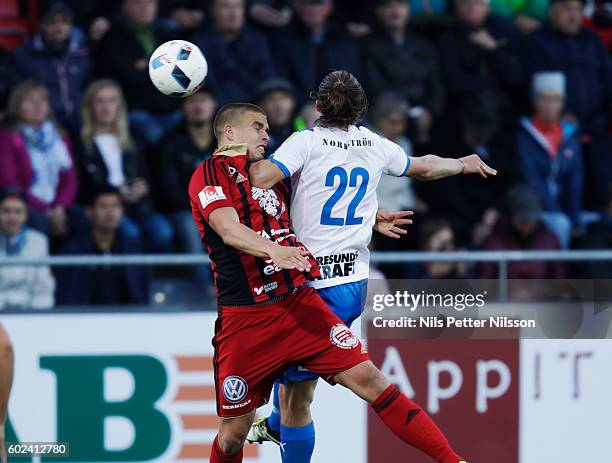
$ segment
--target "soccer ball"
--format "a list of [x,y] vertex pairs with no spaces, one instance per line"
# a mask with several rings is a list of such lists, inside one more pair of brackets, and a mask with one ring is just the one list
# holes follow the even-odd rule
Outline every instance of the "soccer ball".
[[149,61],[149,76],[156,88],[162,93],[169,96],[179,98],[187,97],[197,91],[201,86],[208,72],[208,64],[203,54],[197,46],[187,41],[181,40],[172,40],[161,45],[154,51]]

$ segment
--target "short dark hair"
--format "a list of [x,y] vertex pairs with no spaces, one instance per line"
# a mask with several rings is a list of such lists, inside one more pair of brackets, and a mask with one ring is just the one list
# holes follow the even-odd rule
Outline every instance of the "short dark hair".
[[6,199],[10,198],[14,198],[18,199],[23,202],[27,207],[28,201],[24,191],[17,187],[6,187],[0,191],[0,204],[2,204]]
[[218,142],[219,141],[225,125],[230,124],[235,124],[242,115],[247,112],[254,112],[266,115],[265,111],[259,106],[249,103],[229,103],[220,108],[214,119],[213,126],[214,134]]
[[92,191],[87,200],[87,205],[90,207],[94,207],[96,203],[101,196],[108,195],[114,195],[118,196],[122,203],[123,202],[122,198],[121,193],[118,188],[110,185],[105,185],[99,187]]
[[319,109],[322,114],[321,118],[316,122],[320,125],[326,126],[343,127],[357,123],[368,109],[368,102],[366,94],[358,80],[348,71],[341,70],[339,71],[334,71],[325,76],[320,84],[316,93],[316,98],[319,103]]

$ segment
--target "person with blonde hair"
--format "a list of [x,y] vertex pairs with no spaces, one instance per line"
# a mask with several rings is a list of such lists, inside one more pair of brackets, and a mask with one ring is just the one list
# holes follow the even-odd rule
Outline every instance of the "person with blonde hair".
[[30,209],[30,221],[33,226],[56,237],[65,237],[69,231],[69,212],[74,203],[77,184],[76,171],[72,158],[69,139],[62,129],[56,123],[50,106],[49,93],[42,83],[32,80],[26,80],[14,89],[10,97],[6,114],[6,124],[0,131],[0,188],[15,187],[25,192]]
[[135,144],[129,130],[126,103],[120,87],[114,80],[102,79],[93,82],[87,89],[82,102],[81,115],[82,121],[81,134],[77,151],[80,184],[79,193],[80,202],[87,204],[94,192],[105,186],[111,186],[118,189],[126,206],[126,214],[121,227],[122,231],[132,237],[142,236],[151,250],[162,251],[168,250],[172,243],[173,233],[170,223],[161,215],[154,211],[149,182],[146,161],[140,148]]

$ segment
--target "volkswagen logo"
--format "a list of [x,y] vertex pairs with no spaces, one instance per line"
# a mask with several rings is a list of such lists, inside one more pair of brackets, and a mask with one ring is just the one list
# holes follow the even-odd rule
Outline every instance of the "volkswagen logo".
[[226,400],[232,403],[236,403],[242,401],[245,397],[248,391],[248,386],[246,381],[242,378],[238,376],[229,376],[224,379],[223,385],[223,394]]

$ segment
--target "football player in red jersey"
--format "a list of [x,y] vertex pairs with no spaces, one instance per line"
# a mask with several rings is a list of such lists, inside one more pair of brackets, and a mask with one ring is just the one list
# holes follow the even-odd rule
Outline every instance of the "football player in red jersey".
[[5,435],[5,422],[7,418],[7,413],[8,403],[13,377],[13,348],[7,333],[2,324],[0,322],[0,462],[7,463],[7,457],[4,443]]
[[221,419],[210,457],[211,462],[241,462],[243,445],[255,415],[256,408],[267,402],[274,381],[291,363],[299,363],[332,384],[342,384],[369,403],[380,418],[400,439],[422,450],[440,463],[459,463],[463,461],[451,448],[447,440],[428,415],[387,380],[373,364],[359,341],[342,321],[330,310],[312,288],[303,285],[306,281],[319,275],[318,265],[306,248],[299,243],[289,224],[288,191],[282,182],[269,189],[261,189],[251,186],[248,176],[249,163],[263,158],[268,139],[268,124],[263,109],[250,104],[234,103],[221,108],[215,119],[214,128],[219,147],[214,156],[196,169],[188,187],[193,215],[212,259],[218,303],[218,314],[213,342],[217,411]]

